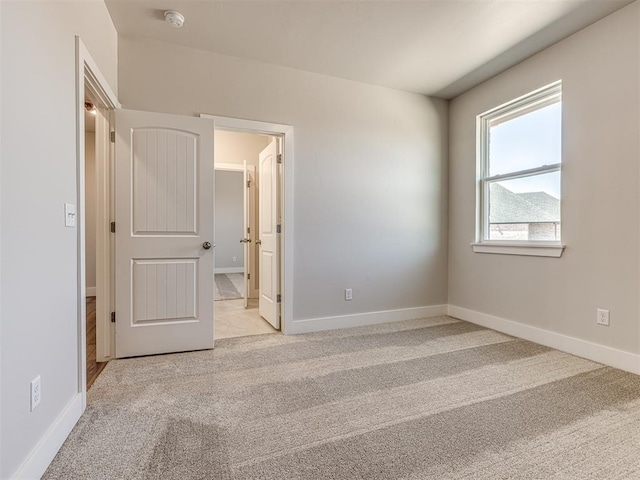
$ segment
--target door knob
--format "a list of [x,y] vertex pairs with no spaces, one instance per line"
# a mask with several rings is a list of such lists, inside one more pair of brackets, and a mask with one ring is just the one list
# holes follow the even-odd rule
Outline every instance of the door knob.
[[257,240],[256,243],[256,245],[261,245],[262,244],[261,240]]
[[243,238],[245,239],[241,239],[240,242],[241,243],[251,243],[251,239]]
[[212,246],[212,244],[211,243],[207,241],[202,244],[202,247],[206,250],[210,249]]

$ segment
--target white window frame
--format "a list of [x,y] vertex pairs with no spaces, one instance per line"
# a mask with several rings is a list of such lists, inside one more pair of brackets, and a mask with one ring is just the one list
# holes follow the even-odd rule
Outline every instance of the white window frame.
[[477,116],[477,151],[476,234],[475,242],[471,244],[475,253],[487,253],[538,256],[560,257],[565,247],[560,241],[536,241],[532,240],[522,241],[489,240],[489,187],[491,183],[556,172],[561,172],[561,163],[545,165],[531,169],[522,170],[500,175],[489,176],[489,136],[491,127],[534,111],[562,100],[562,81],[557,81],[516,99],[494,108]]

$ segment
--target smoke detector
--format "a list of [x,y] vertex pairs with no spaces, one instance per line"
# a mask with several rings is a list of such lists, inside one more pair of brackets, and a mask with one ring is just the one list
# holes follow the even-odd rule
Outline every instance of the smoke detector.
[[171,26],[175,28],[180,28],[184,26],[185,17],[180,13],[176,11],[165,11],[164,14],[165,21]]

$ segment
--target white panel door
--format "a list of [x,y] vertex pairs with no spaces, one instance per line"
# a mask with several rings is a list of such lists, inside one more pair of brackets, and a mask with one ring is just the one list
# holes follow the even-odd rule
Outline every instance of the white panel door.
[[213,242],[213,121],[205,119],[136,111],[116,110],[116,357],[125,357],[213,348],[213,309],[214,293],[213,250],[209,242]]
[[279,176],[277,160],[278,148],[275,138],[259,155],[259,246],[259,313],[264,318],[276,329],[280,329],[279,305],[277,299],[279,293],[279,250],[277,229],[278,219],[278,196]]

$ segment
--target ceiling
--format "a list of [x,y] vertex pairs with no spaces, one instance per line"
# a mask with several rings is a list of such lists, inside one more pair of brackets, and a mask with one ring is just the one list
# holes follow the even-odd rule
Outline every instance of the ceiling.
[[[105,0],[119,35],[146,38],[287,67],[428,95],[451,98],[624,6],[634,0],[480,0],[366,1],[292,0],[288,1],[254,0]],[[178,10],[187,18],[182,29],[171,28],[163,20],[164,10]]]

